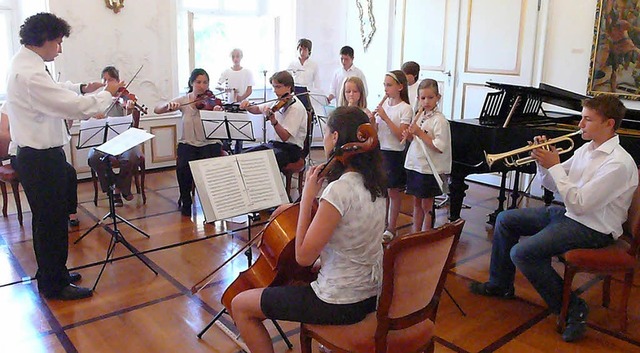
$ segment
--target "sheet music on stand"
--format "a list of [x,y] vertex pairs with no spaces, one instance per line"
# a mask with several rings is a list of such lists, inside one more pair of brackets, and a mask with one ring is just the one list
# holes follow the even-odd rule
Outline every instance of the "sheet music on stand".
[[201,110],[200,113],[206,139],[215,139],[228,140],[228,139],[244,141],[255,141],[252,121],[246,113],[233,113],[222,111],[211,111]]
[[274,207],[289,202],[273,151],[269,150],[260,151],[193,161],[189,162],[198,194],[205,218],[205,222],[209,223],[214,221],[233,217]]
[[149,133],[142,129],[136,128],[129,128],[129,129],[118,135],[101,145],[96,147],[96,150],[112,156],[117,156],[128,150],[153,138],[155,135]]
[[78,142],[76,148],[80,149],[99,146],[128,130],[133,125],[133,118],[131,114],[130,115],[115,117],[108,117],[104,119],[97,119],[93,118],[86,120],[81,120],[80,125]]

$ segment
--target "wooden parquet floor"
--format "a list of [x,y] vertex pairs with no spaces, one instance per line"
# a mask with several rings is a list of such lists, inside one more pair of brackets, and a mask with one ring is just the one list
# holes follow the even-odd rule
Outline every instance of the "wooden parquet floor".
[[[19,226],[11,197],[9,216],[0,222],[0,352],[210,352],[233,353],[241,350],[218,326],[212,326],[200,340],[196,336],[221,308],[220,298],[225,288],[248,263],[244,254],[229,263],[205,289],[192,296],[190,287],[236,252],[247,240],[246,224],[229,222],[206,224],[197,202],[191,218],[181,216],[176,204],[178,193],[174,170],[147,173],[147,204],[143,205],[139,196],[116,212],[149,234],[149,239],[124,224],[117,224],[124,237],[158,275],[151,271],[122,244],[116,244],[112,262],[107,263],[92,298],[69,302],[47,300],[39,296],[35,283],[29,280],[36,270],[31,237],[31,218],[25,196],[24,227]],[[467,220],[455,258],[455,263],[448,275],[446,287],[467,315],[463,316],[449,297],[443,296],[438,313],[436,352],[640,352],[640,276],[636,276],[629,306],[630,322],[626,333],[618,332],[618,316],[616,312],[621,286],[619,281],[613,281],[612,309],[600,307],[601,281],[585,274],[576,280],[591,308],[588,333],[584,340],[573,344],[564,343],[555,331],[555,316],[548,313],[541,299],[523,277],[518,273],[516,284],[517,299],[507,301],[470,295],[467,288],[470,280],[487,280],[492,228],[486,224],[486,215],[496,208],[496,189],[472,183],[464,202],[472,207],[462,211],[462,217]],[[112,226],[107,222],[96,228],[77,244],[72,243],[108,212],[108,202],[103,194],[96,207],[93,203],[93,187],[89,181],[79,185],[79,228],[70,230],[68,266],[84,275],[80,285],[92,287],[104,262],[111,236],[102,226]],[[297,323],[282,322],[282,327],[294,345],[292,352],[299,352]],[[408,233],[412,203],[405,197],[400,223]],[[276,352],[289,352],[279,334],[271,326]],[[521,207],[539,205],[540,201],[524,198]],[[438,225],[446,221],[445,208],[438,210]],[[223,322],[230,326],[230,318],[223,315]],[[259,225],[251,231],[257,234]]]

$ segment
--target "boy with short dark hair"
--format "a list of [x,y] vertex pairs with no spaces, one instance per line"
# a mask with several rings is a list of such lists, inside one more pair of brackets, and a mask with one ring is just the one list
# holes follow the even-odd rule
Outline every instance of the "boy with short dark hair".
[[[551,259],[575,248],[600,248],[612,244],[622,233],[622,225],[626,219],[633,195],[638,185],[638,169],[633,159],[620,145],[616,131],[626,111],[624,105],[614,95],[603,95],[583,101],[582,119],[579,124],[583,139],[591,141],[576,150],[571,158],[561,164],[557,148],[537,148],[530,153],[538,165],[538,173],[544,187],[561,195],[566,207],[556,206],[507,210],[499,214],[494,229],[489,281],[484,283],[475,282],[471,284],[471,291],[476,294],[506,298],[514,298],[514,280],[516,267],[524,274],[545,301],[553,313],[559,314],[562,302],[563,280],[552,266]],[[587,304],[573,292],[571,296],[566,328],[562,335],[563,340],[571,342],[582,338],[586,330]],[[546,136],[535,136],[534,143],[546,142]]]

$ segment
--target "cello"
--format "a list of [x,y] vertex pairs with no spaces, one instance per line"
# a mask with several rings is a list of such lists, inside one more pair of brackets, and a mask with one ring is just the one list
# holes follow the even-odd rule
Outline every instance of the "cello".
[[[260,254],[252,266],[238,275],[237,279],[232,282],[222,295],[221,302],[232,317],[231,304],[236,295],[246,290],[271,286],[294,285],[298,283],[309,283],[314,280],[317,274],[312,271],[312,266],[301,267],[295,260],[295,236],[300,208],[299,203],[295,203],[271,219],[261,232],[262,240],[258,246]],[[346,166],[349,160],[356,154],[370,151],[378,145],[377,133],[371,124],[363,124],[358,127],[357,137],[360,142],[351,142],[335,148],[329,160],[320,171],[320,177],[326,176],[339,164]]]

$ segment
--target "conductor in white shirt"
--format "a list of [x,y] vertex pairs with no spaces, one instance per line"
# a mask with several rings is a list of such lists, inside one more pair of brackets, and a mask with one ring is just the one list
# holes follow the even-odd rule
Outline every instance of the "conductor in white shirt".
[[6,110],[9,117],[11,138],[18,146],[17,156],[18,172],[32,212],[33,246],[38,267],[36,278],[40,294],[49,299],[71,300],[85,298],[92,295],[91,289],[76,286],[71,283],[82,279],[78,273],[69,273],[66,264],[68,253],[67,202],[68,186],[66,180],[66,157],[62,146],[69,142],[70,138],[64,119],[85,119],[103,112],[110,104],[113,96],[122,83],[109,83],[104,91],[94,95],[81,95],[103,87],[102,83],[77,84],[55,82],[46,69],[45,63],[53,61],[62,51],[62,38],[70,35],[70,26],[66,21],[50,13],[40,13],[30,17],[21,25],[19,35],[22,46],[12,59],[8,69]]

